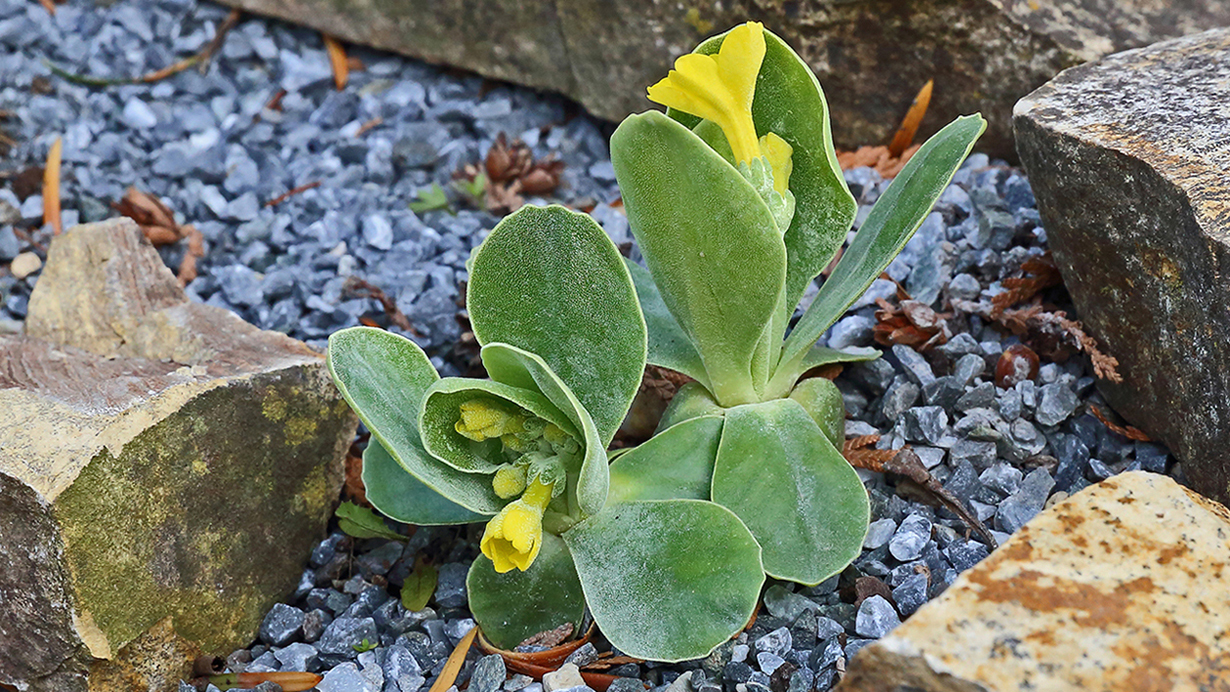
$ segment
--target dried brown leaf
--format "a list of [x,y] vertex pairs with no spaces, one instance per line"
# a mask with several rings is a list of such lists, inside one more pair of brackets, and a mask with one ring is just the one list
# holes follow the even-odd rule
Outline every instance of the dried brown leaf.
[[323,41],[330,60],[336,90],[340,91],[344,90],[348,82],[350,69],[345,50],[341,43],[331,36],[322,33]]
[[540,646],[548,648],[552,648],[558,646],[572,637],[575,630],[573,623],[566,623],[556,628],[532,635],[521,642],[518,647]]
[[918,129],[927,111],[932,94],[934,84],[934,80],[929,80],[920,90],[916,96],[902,122],[887,148],[890,156],[899,159],[902,155],[912,144]]
[[58,136],[51,146],[48,153],[44,173],[43,188],[44,224],[52,227],[54,235],[59,235],[62,231],[61,208],[60,204],[62,139]]

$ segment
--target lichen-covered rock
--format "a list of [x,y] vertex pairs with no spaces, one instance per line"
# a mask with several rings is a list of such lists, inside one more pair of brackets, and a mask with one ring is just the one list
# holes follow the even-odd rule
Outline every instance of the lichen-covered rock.
[[905,623],[852,659],[838,692],[1014,692],[1020,690],[1089,692],[1226,690],[1230,674],[1230,592],[1220,586],[1230,574],[1225,535],[1230,534],[1230,510],[1184,488],[1165,476],[1131,471],[1099,483],[1043,512],[982,562],[962,575],[943,595],[920,609]]
[[119,220],[73,228],[52,241],[47,265],[33,294],[23,336],[0,338],[0,641],[0,682],[31,691],[144,690],[174,689],[196,652],[224,653],[251,641],[267,608],[293,591],[311,546],[322,535],[342,481],[341,463],[357,422],[330,381],[321,356],[284,335],[259,330],[224,310],[190,302],[134,223]]
[[1083,323],[1118,360],[1122,383],[1102,381],[1099,386],[1118,413],[1168,446],[1181,461],[1191,487],[1224,503],[1230,502],[1230,323],[1230,135],[1230,30],[1216,30],[1123,53],[1066,72],[1017,104],[1015,119],[1020,153],[1031,180],[1048,238]]
[[1116,51],[1230,22],[1230,0],[1118,0],[950,0],[790,2],[779,0],[675,0],[554,0],[550,3],[512,0],[225,0],[228,4],[304,24],[352,41],[476,71],[486,76],[564,93],[598,116],[613,120],[650,108],[644,88],[663,76],[673,60],[704,38],[750,18],[759,20],[794,46],[820,77],[833,112],[833,133],[840,147],[887,142],[920,87],[931,78],[938,80],[922,133],[928,135],[958,115],[981,111],[990,124],[978,147],[997,154],[1011,153],[1011,107],[1016,100],[1063,69]]

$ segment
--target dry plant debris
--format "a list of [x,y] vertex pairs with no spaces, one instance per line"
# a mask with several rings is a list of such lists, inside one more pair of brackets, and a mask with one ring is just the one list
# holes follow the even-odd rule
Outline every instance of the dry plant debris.
[[350,296],[368,298],[375,300],[380,304],[390,322],[403,331],[420,336],[404,313],[397,306],[395,300],[378,287],[360,278],[352,276],[346,279],[343,285],[343,293]]
[[348,82],[350,69],[348,59],[344,48],[340,42],[331,36],[322,33],[322,38],[330,60],[336,90],[343,91]]
[[155,246],[171,245],[187,238],[188,244],[177,272],[180,285],[185,286],[197,277],[196,263],[198,259],[204,256],[204,237],[192,224],[182,224],[175,221],[173,211],[157,198],[130,186],[123,198],[112,206],[120,214],[134,220],[142,230],[146,238]]
[[553,155],[535,162],[531,149],[519,139],[509,144],[506,135],[501,132],[489,150],[481,169],[476,164],[468,164],[454,173],[454,179],[464,185],[472,184],[482,176],[486,177],[485,192],[485,205],[488,211],[497,215],[510,213],[524,205],[523,195],[542,195],[554,191],[559,185],[564,163]]
[[314,181],[309,183],[293,188],[275,198],[270,200],[265,203],[265,207],[273,207],[296,195],[318,187],[323,183],[320,181]]
[[910,346],[920,351],[925,351],[945,343],[953,336],[946,320],[952,315],[937,313],[928,305],[912,299],[900,284],[897,284],[897,306],[882,298],[877,299],[876,303],[879,308],[875,314],[877,322],[873,329],[874,340],[880,345],[889,346],[900,344]]
[[921,146],[912,144],[929,105],[934,85],[933,80],[929,80],[919,91],[888,146],[863,146],[853,151],[838,151],[837,156],[840,167],[844,170],[862,167],[872,167],[885,179],[895,177],[904,167]]
[[877,434],[854,437],[845,441],[842,452],[851,466],[881,473],[894,474],[903,478],[903,482],[912,483],[923,501],[940,505],[957,516],[992,549],[998,544],[985,525],[930,473],[917,455],[907,446],[897,450],[882,450],[872,447],[881,437]]
[[1132,426],[1121,426],[1111,421],[1098,407],[1091,404],[1089,407],[1090,412],[1102,423],[1109,429],[1114,432],[1134,441],[1147,442],[1151,442],[1151,438],[1141,430]]
[[43,219],[44,225],[50,225],[54,235],[59,235],[62,231],[61,205],[60,201],[62,138],[57,137],[49,150],[44,170],[43,189]]
[[934,80],[929,80],[917,94],[901,124],[888,146],[888,152],[892,157],[900,158],[912,145],[920,125],[928,109],[934,85]]

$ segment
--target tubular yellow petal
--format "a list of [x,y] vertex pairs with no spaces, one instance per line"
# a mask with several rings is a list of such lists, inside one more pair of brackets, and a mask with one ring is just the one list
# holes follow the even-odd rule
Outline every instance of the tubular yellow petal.
[[717,57],[717,67],[732,94],[744,99],[739,105],[744,109],[750,111],[757,77],[766,51],[763,24],[749,21],[729,32],[723,42]]
[[542,540],[542,518],[546,507],[552,499],[553,484],[544,484],[536,477],[529,485],[521,499],[508,504],[494,517],[489,521],[480,542],[480,551],[492,561],[495,570],[499,573],[505,573],[515,568],[524,571],[529,568],[540,551]]
[[524,468],[509,464],[500,467],[493,476],[493,489],[497,496],[503,499],[508,499],[523,493],[526,487],[526,472]]
[[759,147],[762,154],[769,163],[774,183],[774,189],[780,194],[787,192],[789,179],[792,172],[792,157],[793,149],[791,145],[775,133],[769,132],[759,140]]
[[748,162],[760,155],[751,109],[757,77],[764,57],[765,47],[762,24],[749,22],[728,33],[716,57],[694,53],[680,56],[666,78],[649,88],[648,96],[651,101],[715,122],[721,127],[738,162]]

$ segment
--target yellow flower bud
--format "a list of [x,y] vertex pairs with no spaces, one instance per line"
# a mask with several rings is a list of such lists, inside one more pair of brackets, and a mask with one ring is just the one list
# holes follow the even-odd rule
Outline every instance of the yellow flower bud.
[[524,492],[526,488],[526,471],[525,467],[509,464],[505,464],[498,469],[494,475],[493,482],[493,488],[496,495],[502,499],[508,499]]
[[773,178],[773,187],[777,193],[783,195],[787,192],[789,179],[792,172],[792,157],[793,149],[791,145],[775,133],[770,132],[759,139],[759,147],[762,154],[768,162]]
[[510,413],[489,401],[478,399],[473,399],[460,405],[460,418],[454,425],[456,432],[469,439],[480,442],[493,438],[523,431],[524,416]]
[[762,23],[748,22],[727,33],[717,55],[689,54],[679,57],[669,75],[648,89],[648,98],[652,101],[712,121],[721,127],[731,147],[737,162],[748,162],[762,155],[751,112],[757,78],[766,50]]
[[542,544],[542,522],[543,514],[553,495],[553,484],[545,484],[535,477],[520,499],[509,504],[489,521],[480,544],[481,552],[491,560],[497,573],[506,573],[514,568],[524,571],[528,569],[538,554]]

